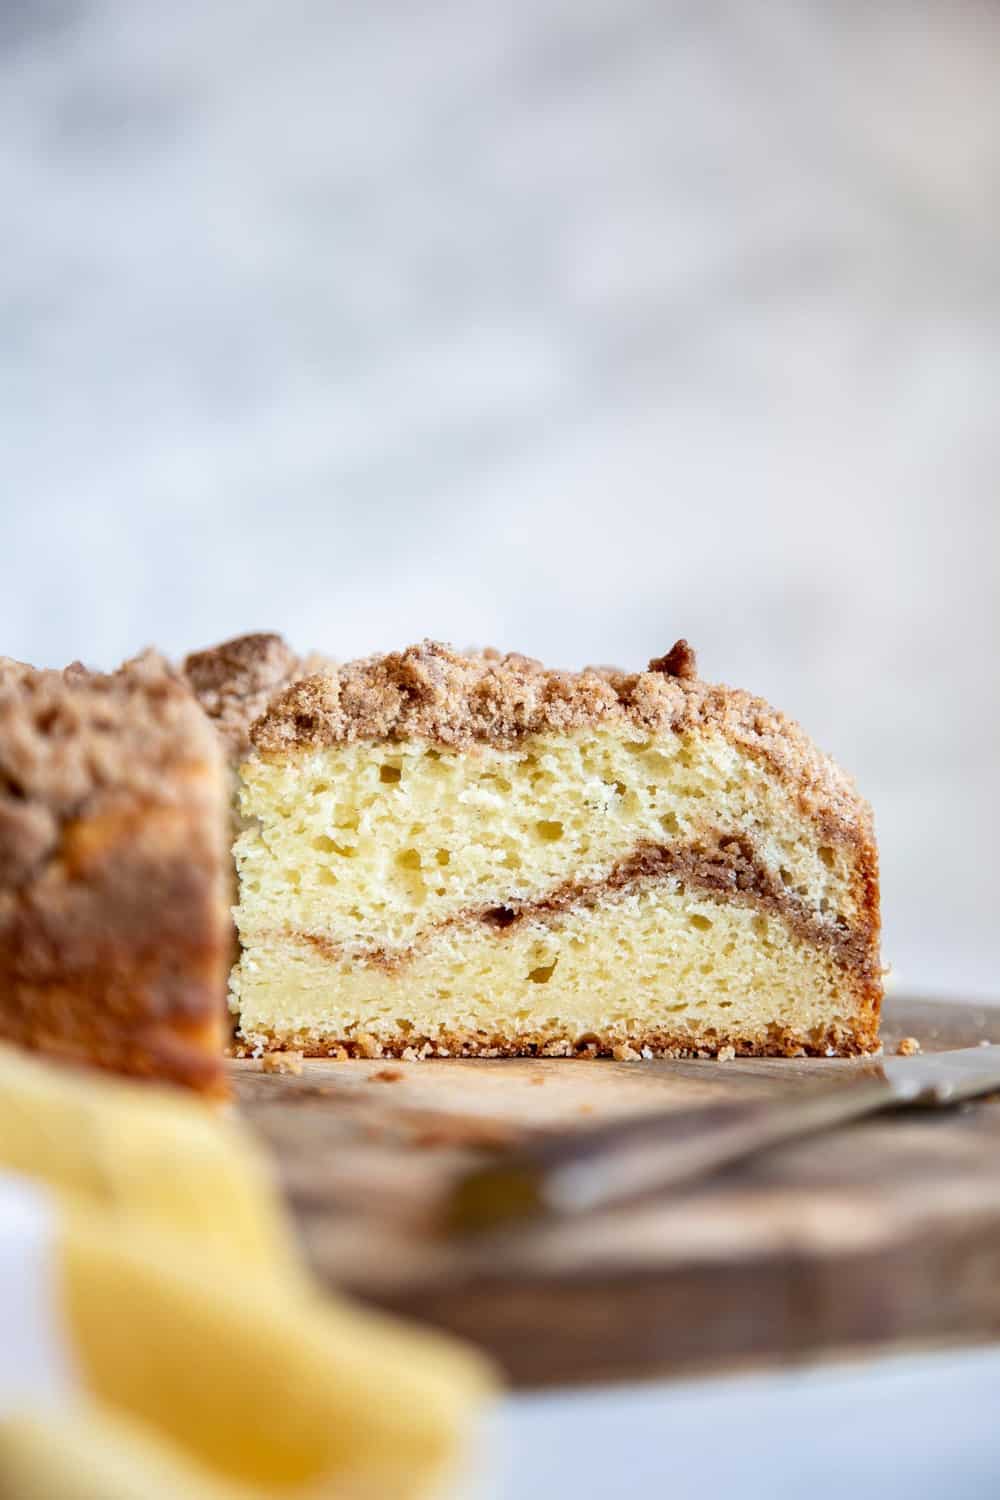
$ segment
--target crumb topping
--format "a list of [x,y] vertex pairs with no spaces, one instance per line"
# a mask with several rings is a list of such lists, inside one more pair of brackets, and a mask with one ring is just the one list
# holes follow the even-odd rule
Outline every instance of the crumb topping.
[[196,697],[232,753],[241,755],[249,746],[248,727],[268,706],[273,697],[293,679],[300,665],[299,659],[279,634],[257,633],[238,637],[211,648],[188,655],[183,664],[183,671]]
[[508,749],[530,735],[620,723],[643,733],[717,730],[740,748],[767,761],[781,778],[794,784],[804,811],[855,827],[870,825],[870,813],[849,779],[793,722],[762,700],[737,689],[707,683],[696,677],[695,654],[683,639],[639,673],[594,666],[578,672],[548,669],[532,658],[493,651],[464,654],[432,640],[395,652],[308,673],[281,691],[249,729],[251,745],[265,756],[361,740],[425,739],[458,750],[481,742]]
[[695,652],[684,638],[677,641],[663,657],[652,659],[649,664],[649,672],[661,672],[669,676],[686,679],[693,679],[697,677],[697,666]]
[[34,670],[30,665],[5,656],[0,656],[0,688],[10,682],[17,681],[28,675]]
[[212,729],[197,708],[184,681],[161,657],[149,651],[110,674],[91,673],[77,664],[63,672],[5,668],[0,674],[0,883],[21,884],[57,848],[62,824],[96,809],[107,793],[166,801],[180,794],[176,778],[164,774],[190,764],[217,763],[219,751]]

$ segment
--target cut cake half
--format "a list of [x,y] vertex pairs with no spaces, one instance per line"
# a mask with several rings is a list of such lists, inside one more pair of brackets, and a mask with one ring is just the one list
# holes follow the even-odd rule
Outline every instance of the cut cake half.
[[251,725],[240,771],[243,830],[237,839],[239,956],[231,987],[243,1051],[299,1048],[312,1056],[835,1054],[877,1051],[881,995],[877,854],[870,811],[849,780],[795,725],[757,698],[698,680],[691,650],[682,641],[643,672],[556,672],[519,655],[461,654],[434,642],[312,674],[290,683]]
[[225,762],[217,736],[180,676],[150,653],[105,676],[74,666],[63,672],[38,670],[0,659],[0,1037],[65,1059],[211,1091],[223,1088],[223,1043],[227,1025],[224,981],[232,955],[227,895],[230,866]]

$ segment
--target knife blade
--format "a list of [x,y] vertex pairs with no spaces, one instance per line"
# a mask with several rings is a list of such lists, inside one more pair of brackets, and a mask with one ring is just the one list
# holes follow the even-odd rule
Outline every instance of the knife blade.
[[453,1232],[466,1233],[497,1229],[546,1216],[587,1213],[699,1178],[774,1146],[871,1115],[903,1107],[939,1108],[1000,1090],[1000,1044],[909,1058],[890,1058],[860,1065],[852,1078],[780,1099],[754,1100],[648,1113],[631,1119],[547,1134],[467,1172],[454,1186],[446,1205],[445,1224]]

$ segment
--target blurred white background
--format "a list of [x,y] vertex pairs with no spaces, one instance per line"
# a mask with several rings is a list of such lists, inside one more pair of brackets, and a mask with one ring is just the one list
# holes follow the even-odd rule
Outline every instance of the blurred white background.
[[1000,9],[988,3],[821,3],[817,0],[343,0],[4,0],[0,16],[0,651],[43,664],[111,664],[150,641],[175,654],[256,627],[345,657],[427,636],[523,649],[559,664],[643,663],[683,633],[698,647],[703,674],[756,689],[792,713],[854,772],[875,806],[883,848],[887,956],[910,989],[1000,996],[997,894],[1000,604],[1000,130]]

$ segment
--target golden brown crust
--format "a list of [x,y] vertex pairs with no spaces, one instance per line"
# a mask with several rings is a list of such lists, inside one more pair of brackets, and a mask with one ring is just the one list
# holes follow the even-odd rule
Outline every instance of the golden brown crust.
[[68,1058],[135,1074],[166,1078],[200,1088],[220,1088],[225,976],[229,952],[225,889],[225,791],[219,743],[182,680],[161,659],[149,654],[106,676],[75,667],[64,672],[28,672],[0,680],[0,1036]]
[[237,1042],[235,1056],[259,1055],[293,1046],[306,1057],[359,1058],[396,1058],[413,1061],[436,1057],[474,1057],[495,1058],[533,1056],[591,1058],[628,1056],[632,1051],[645,1058],[733,1057],[862,1056],[880,1051],[877,1020],[862,1014],[846,1024],[803,1032],[773,1025],[754,1037],[711,1030],[696,1038],[679,1030],[651,1029],[638,1034],[615,1029],[571,1039],[557,1027],[536,1030],[515,1036],[443,1029],[432,1036],[401,1032],[379,1037],[360,1031],[351,1035],[297,1033],[293,1038],[256,1031],[252,1037]]

